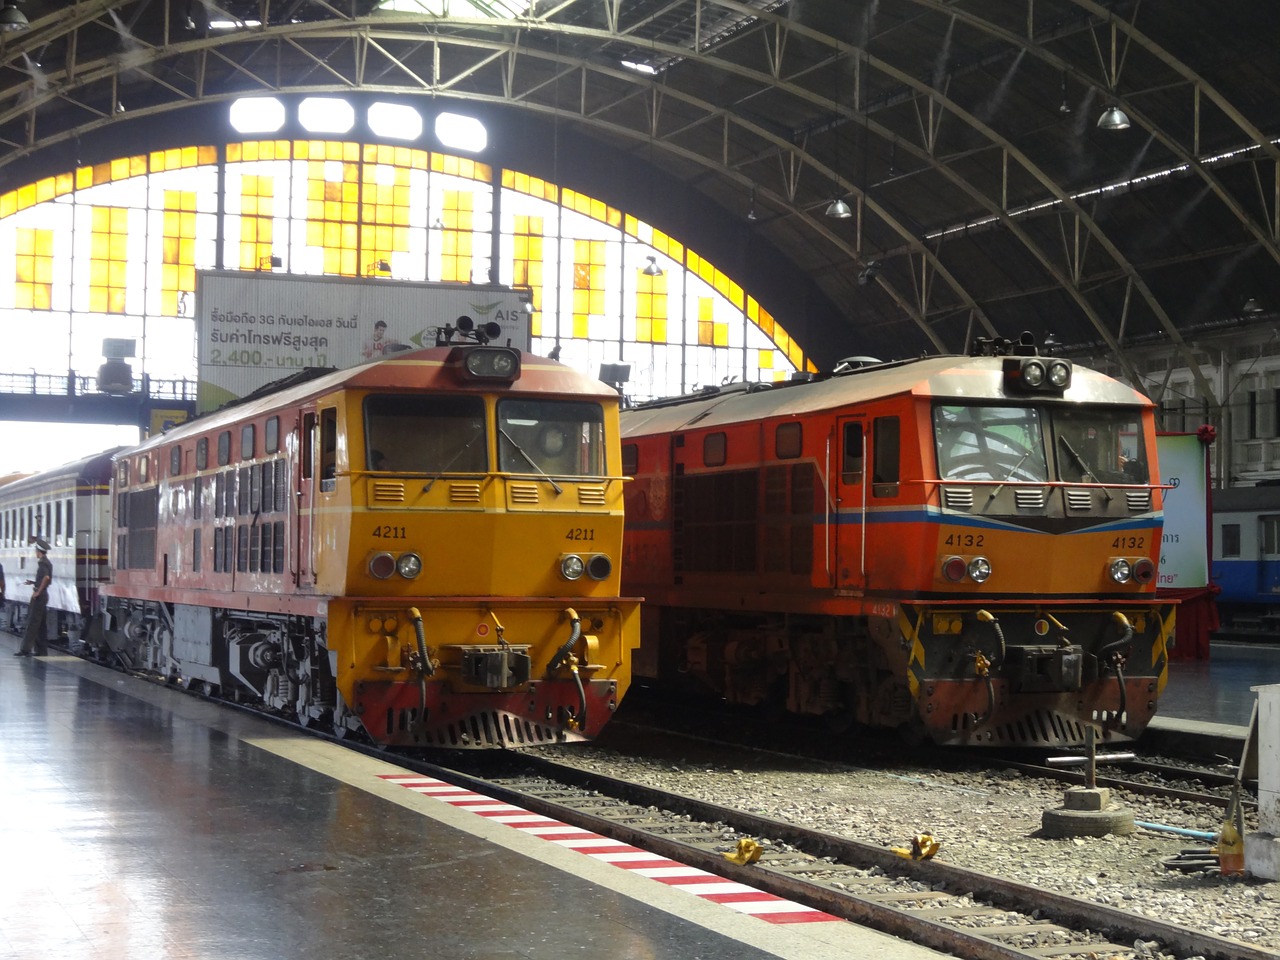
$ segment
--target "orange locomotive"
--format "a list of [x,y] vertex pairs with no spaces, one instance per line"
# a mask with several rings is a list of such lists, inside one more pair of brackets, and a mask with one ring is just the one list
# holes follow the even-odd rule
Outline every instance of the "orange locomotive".
[[102,589],[106,606],[98,639],[128,666],[158,673],[230,698],[255,701],[344,735],[359,732],[382,744],[465,748],[530,745],[594,737],[614,711],[630,681],[630,653],[638,638],[638,602],[619,596],[622,507],[617,392],[558,363],[484,343],[430,349],[308,379],[251,397],[117,454],[114,472],[113,581]]
[[1111,739],[1135,739],[1153,716],[1165,680],[1174,609],[1154,595],[1162,522],[1152,402],[1123,384],[1059,358],[1040,357],[1026,334],[1020,342],[980,340],[975,355],[838,367],[834,375],[777,385],[730,385],[687,397],[657,401],[623,412],[623,470],[636,478],[626,491],[625,590],[646,596],[636,674],[669,681],[693,679],[733,703],[782,705],[791,712],[922,732],[941,745],[1082,745],[1089,725]]

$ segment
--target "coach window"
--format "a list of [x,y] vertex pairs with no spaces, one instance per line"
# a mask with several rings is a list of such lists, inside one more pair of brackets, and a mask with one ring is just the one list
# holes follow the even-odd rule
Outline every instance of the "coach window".
[[219,466],[224,466],[228,464],[230,460],[230,444],[231,440],[230,431],[223,431],[218,435],[217,448],[217,462]]
[[1236,523],[1222,524],[1220,534],[1221,554],[1222,558],[1236,558],[1240,557],[1241,546],[1240,525]]
[[864,460],[864,430],[862,422],[848,422],[843,425],[842,446],[841,481],[846,484],[860,484],[863,478]]
[[639,467],[638,444],[622,444],[622,475],[632,477],[638,473]]
[[243,426],[241,432],[240,455],[240,460],[252,460],[255,454],[255,428],[253,424],[248,424]]
[[60,500],[53,505],[54,527],[54,543],[57,545],[63,545],[63,505]]
[[775,456],[779,459],[792,459],[797,458],[801,455],[802,447],[802,424],[798,422],[791,422],[778,425],[775,434]]
[[880,497],[897,496],[900,476],[900,422],[898,417],[881,417],[874,420],[873,428],[873,496]]
[[703,466],[712,467],[723,465],[727,458],[727,442],[725,433],[719,432],[704,436],[703,449]]
[[265,453],[275,453],[279,451],[279,416],[272,416],[266,421],[264,437]]
[[208,467],[208,460],[209,442],[207,437],[202,437],[197,441],[196,448],[196,470],[206,470]]

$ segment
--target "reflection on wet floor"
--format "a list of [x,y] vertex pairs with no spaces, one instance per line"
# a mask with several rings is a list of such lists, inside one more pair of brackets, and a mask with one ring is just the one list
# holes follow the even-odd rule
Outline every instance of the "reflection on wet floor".
[[1210,644],[1210,658],[1206,661],[1175,661],[1170,664],[1169,680],[1157,713],[1164,717],[1240,725],[1249,724],[1256,695],[1251,688],[1259,685],[1280,684],[1280,645],[1220,642]]

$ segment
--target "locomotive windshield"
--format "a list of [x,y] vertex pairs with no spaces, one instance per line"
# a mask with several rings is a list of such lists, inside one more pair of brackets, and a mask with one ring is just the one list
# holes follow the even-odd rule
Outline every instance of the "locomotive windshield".
[[1149,475],[1148,456],[1137,411],[1098,407],[1057,407],[1051,408],[956,405],[939,405],[934,408],[934,429],[940,479],[957,481],[1044,482],[1050,478],[1049,461],[1055,462],[1058,481],[1093,483],[1147,483]]
[[487,471],[484,400],[480,397],[460,396],[408,396],[400,395],[370,395],[364,403],[367,468],[373,470],[437,475],[443,473],[482,473]]
[[934,426],[940,478],[945,480],[1044,481],[1049,477],[1039,409],[1032,407],[1015,407],[940,405],[934,408]]
[[510,399],[498,403],[499,467],[501,472],[544,474],[550,476],[603,476],[605,472],[603,407],[597,403],[570,401]]
[[1121,483],[1147,483],[1149,478],[1149,459],[1137,411],[1112,408],[1060,408],[1054,411],[1054,428],[1057,439],[1059,472],[1062,480],[1077,482]]

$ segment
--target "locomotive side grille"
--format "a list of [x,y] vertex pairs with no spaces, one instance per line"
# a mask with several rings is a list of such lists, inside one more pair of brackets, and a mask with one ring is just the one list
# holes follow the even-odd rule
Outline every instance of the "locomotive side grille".
[[578,499],[580,505],[589,506],[604,506],[606,502],[605,489],[604,485],[580,485],[578,488]]
[[538,486],[534,483],[508,483],[508,494],[511,502],[521,504],[537,504],[539,500]]
[[1045,488],[1017,487],[1014,492],[1016,506],[1020,509],[1043,509],[1045,505]]
[[1087,489],[1068,489],[1066,492],[1066,500],[1068,508],[1072,510],[1087,510],[1091,509],[1093,502],[1092,492]]
[[405,494],[405,484],[400,481],[377,480],[372,483],[373,491],[373,501],[383,503],[403,503]]
[[449,499],[451,503],[472,504],[479,504],[481,497],[481,490],[479,482],[451,482],[449,486]]
[[945,505],[952,509],[972,509],[974,503],[973,488],[948,486],[944,490]]
[[1128,507],[1131,512],[1145,512],[1151,510],[1151,494],[1149,490],[1130,490],[1125,493]]

